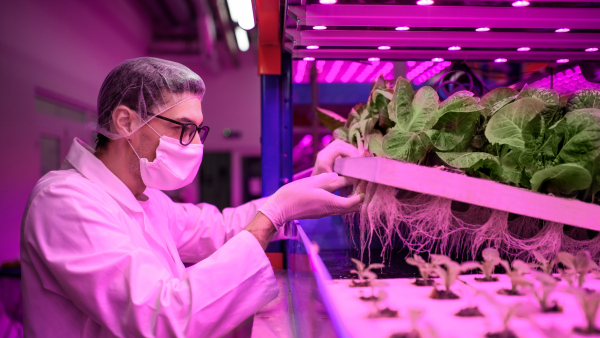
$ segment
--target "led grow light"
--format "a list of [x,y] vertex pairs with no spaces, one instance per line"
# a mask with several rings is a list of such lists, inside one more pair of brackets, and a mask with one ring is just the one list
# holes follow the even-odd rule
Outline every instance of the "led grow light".
[[337,0],[319,0],[319,3],[322,4],[333,4],[337,3]]
[[313,30],[325,30],[328,28],[325,26],[313,26]]
[[585,49],[585,52],[595,52],[599,50],[599,49],[595,47],[593,47]]
[[332,83],[335,79],[339,72],[341,68],[344,63],[344,61],[338,60],[334,62],[329,71],[329,72],[324,80],[328,83]]
[[447,49],[450,51],[457,51],[461,50],[461,47],[457,46],[452,46]]
[[410,27],[404,26],[399,26],[401,27],[396,27],[395,30],[398,31],[406,31],[410,29]]
[[434,62],[443,62],[444,60],[443,58],[435,57],[437,58],[432,58],[431,61]]
[[530,51],[532,49],[529,47],[521,47],[516,50],[520,52]]
[[342,75],[341,79],[340,79],[342,83],[346,83],[349,82],[352,77],[356,72],[360,66],[362,64],[354,62],[350,64],[350,65],[346,70],[346,72]]
[[505,58],[497,58],[493,61],[496,63],[503,63],[507,62],[507,59]]
[[319,46],[315,45],[310,45],[306,47],[306,48],[310,50],[314,50],[319,49]]
[[478,28],[474,31],[479,32],[486,32],[490,31],[490,28],[486,27],[482,27]]
[[381,50],[389,50],[392,48],[389,46],[379,46],[378,49]]
[[239,26],[245,30],[249,30],[255,27],[253,8],[251,0],[228,0],[227,3],[232,21],[236,22]]
[[568,63],[569,61],[569,59],[559,59],[555,62],[558,63]]
[[432,0],[420,0],[416,2],[416,4],[422,6],[426,6],[434,4],[434,1]]
[[525,7],[530,5],[530,3],[528,1],[524,0],[520,0],[512,3],[512,6],[515,7]]
[[313,57],[304,57],[303,60],[306,61],[313,61],[316,59]]
[[300,83],[303,81],[305,74],[306,69],[307,61],[299,61],[297,65],[295,77],[294,75],[294,82],[296,83]]
[[235,34],[236,40],[238,47],[241,52],[245,52],[249,49],[250,45],[248,35],[246,31],[239,26],[235,28]]
[[372,57],[368,58],[368,61],[372,62],[376,62],[380,61],[380,58],[376,57]]
[[571,30],[568,28],[559,28],[554,31],[557,33],[563,33],[568,32]]

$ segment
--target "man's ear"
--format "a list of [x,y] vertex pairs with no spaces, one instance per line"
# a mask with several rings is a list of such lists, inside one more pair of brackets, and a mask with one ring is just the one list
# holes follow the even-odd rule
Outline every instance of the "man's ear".
[[115,108],[112,114],[112,125],[114,129],[114,133],[120,135],[126,136],[130,134],[137,129],[140,123],[140,120],[136,112],[124,105],[120,105]]

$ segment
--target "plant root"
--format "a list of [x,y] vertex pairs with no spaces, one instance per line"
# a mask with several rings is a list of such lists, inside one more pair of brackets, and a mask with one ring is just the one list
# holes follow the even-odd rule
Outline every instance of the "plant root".
[[577,327],[572,330],[575,332],[584,335],[593,335],[598,334],[600,333],[600,329],[596,327]]
[[562,313],[563,311],[563,307],[557,303],[555,302],[550,306],[548,306],[542,309],[542,312],[545,313]]
[[484,317],[484,314],[479,310],[480,309],[476,306],[472,307],[467,307],[462,309],[455,314],[456,316],[463,317]]
[[498,277],[491,276],[488,278],[489,277],[477,278],[479,277],[473,279],[476,281],[481,282],[495,282],[499,281]]
[[370,285],[370,284],[369,280],[365,280],[361,282],[359,281],[358,283],[357,281],[353,279],[349,284],[349,287],[369,287]]
[[393,318],[398,317],[398,312],[397,310],[393,310],[386,307],[386,308],[380,310],[374,313],[370,313],[367,318]]
[[430,297],[431,299],[448,300],[457,299],[461,298],[450,290],[439,290],[435,288],[431,291]]
[[392,334],[389,338],[421,338],[421,336],[419,332],[414,330],[413,331],[401,333],[396,333]]
[[505,330],[503,331],[491,333],[488,333],[484,336],[487,338],[518,338],[512,331],[508,330]]
[[435,283],[436,282],[432,279],[427,279],[417,278],[414,283],[412,283],[413,285],[420,286],[433,286]]
[[514,291],[511,289],[501,289],[497,291],[497,294],[501,295],[514,296],[522,296],[525,294],[523,294],[518,291]]

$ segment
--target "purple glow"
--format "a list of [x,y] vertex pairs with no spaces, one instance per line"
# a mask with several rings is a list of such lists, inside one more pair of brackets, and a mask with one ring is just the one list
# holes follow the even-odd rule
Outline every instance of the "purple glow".
[[585,52],[595,52],[599,50],[599,49],[595,47],[593,47],[585,49]]
[[341,82],[344,83],[345,83],[349,82],[352,77],[356,72],[360,66],[360,65],[361,64],[354,62],[350,64],[350,65],[346,70],[346,71],[341,78]]
[[435,57],[437,58],[432,58],[431,61],[434,62],[443,62],[444,60],[443,58]]
[[415,3],[418,5],[422,6],[426,6],[434,4],[434,1],[432,0],[419,0]]
[[410,67],[414,67],[416,64],[416,62],[414,61],[406,61],[406,66],[410,68]]
[[550,76],[537,81],[529,85],[536,87],[550,88],[552,82],[553,88],[558,91],[560,95],[568,94],[580,89],[589,88],[600,89],[600,84],[590,82],[586,80],[584,76],[582,76],[580,67],[577,66],[572,69],[567,69],[564,73],[560,72],[554,78],[551,82]]
[[337,3],[337,0],[319,0],[319,3],[322,4],[333,4]]
[[325,30],[328,28],[325,26],[313,26],[313,30]]
[[568,28],[558,28],[560,29],[556,29],[555,32],[558,33],[563,33],[568,32],[571,30]]
[[297,83],[301,83],[303,80],[304,79],[307,62],[308,61],[299,61],[297,65],[295,77],[294,75],[294,82]]
[[381,50],[389,50],[392,48],[389,46],[379,46],[378,49]]
[[380,70],[376,72],[371,76],[369,80],[372,82],[373,81],[381,75],[385,78],[389,78],[394,67],[392,62],[386,62]]
[[555,62],[558,63],[568,63],[569,61],[569,59],[559,59]]
[[503,63],[507,62],[507,59],[505,58],[498,58],[493,61],[496,63]]
[[530,51],[532,49],[529,47],[521,47],[516,50],[520,52]]
[[512,6],[515,7],[525,7],[530,5],[530,3],[528,1],[524,0],[520,0],[512,3]]
[[316,59],[313,57],[304,57],[303,60],[306,61],[313,61]]
[[447,49],[450,51],[460,51],[461,49],[461,47],[457,46],[452,46]]
[[396,27],[395,30],[398,31],[405,31],[410,30],[410,27],[404,26],[399,26],[401,27]]
[[486,27],[482,27],[478,28],[474,31],[479,32],[486,32],[490,31],[490,28]]
[[312,144],[312,135],[308,134],[307,134],[300,140],[299,145],[306,147]]
[[326,82],[328,83],[332,83],[335,79],[341,68],[344,63],[344,61],[338,60],[339,61],[335,61],[330,69],[330,70],[325,79]]
[[325,135],[322,139],[321,141],[323,145],[324,146],[328,145],[332,140],[333,139],[332,135]]
[[380,58],[376,57],[372,57],[368,58],[368,61],[372,62],[376,62],[380,61]]
[[377,65],[376,64],[372,64],[364,68],[364,70],[356,77],[356,81],[359,83],[363,83],[372,72],[376,69]]
[[319,49],[319,46],[315,45],[310,45],[306,47],[306,48],[310,50],[314,50]]

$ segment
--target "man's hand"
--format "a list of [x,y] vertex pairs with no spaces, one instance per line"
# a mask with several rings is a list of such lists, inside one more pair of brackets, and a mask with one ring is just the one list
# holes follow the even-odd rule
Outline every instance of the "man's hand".
[[315,166],[311,176],[315,176],[324,173],[329,173],[333,172],[333,166],[336,159],[340,157],[358,157],[359,155],[358,150],[352,145],[340,140],[335,140],[323,149],[317,155]]
[[255,236],[261,246],[265,250],[271,239],[277,230],[274,226],[272,222],[266,216],[259,211],[244,230],[249,232]]

